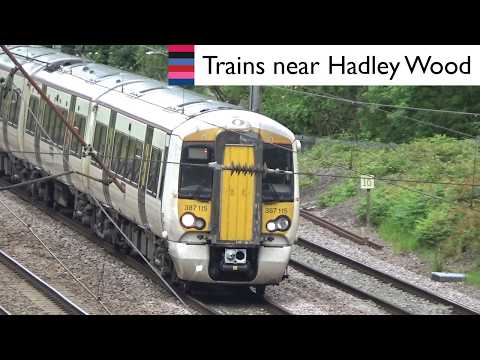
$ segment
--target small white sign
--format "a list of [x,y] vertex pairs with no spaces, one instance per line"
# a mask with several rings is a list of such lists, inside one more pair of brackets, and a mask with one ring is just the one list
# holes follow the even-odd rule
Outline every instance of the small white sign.
[[374,176],[372,175],[362,175],[360,180],[360,185],[361,189],[373,189],[374,187]]

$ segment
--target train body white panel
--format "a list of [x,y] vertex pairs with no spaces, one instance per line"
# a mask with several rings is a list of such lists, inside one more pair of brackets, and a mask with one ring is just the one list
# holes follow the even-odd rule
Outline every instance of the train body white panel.
[[[169,242],[169,251],[175,263],[178,276],[183,279],[188,279],[191,281],[209,283],[223,283],[227,284],[232,282],[213,280],[209,274],[209,249],[208,245],[196,245],[174,242]],[[290,258],[291,250],[291,246],[279,247],[269,247],[261,246],[259,249],[259,257],[258,261],[259,267],[257,275],[253,280],[243,283],[252,285],[261,284],[279,284],[287,266]]]

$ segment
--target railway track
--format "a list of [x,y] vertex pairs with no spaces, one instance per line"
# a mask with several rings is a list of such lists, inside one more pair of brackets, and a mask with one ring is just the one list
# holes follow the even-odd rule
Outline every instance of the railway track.
[[[25,192],[18,189],[8,190],[25,201],[41,210],[52,218],[65,224],[102,248],[110,254],[141,273],[150,279],[155,283],[163,287],[164,285],[160,278],[146,265],[137,257],[120,253],[116,250],[113,245],[99,238],[86,227],[69,217],[46,206],[42,203],[31,199]],[[198,313],[204,315],[220,315],[235,314],[233,302],[228,302],[220,304],[222,300],[215,298],[202,297],[180,291],[179,294],[184,302]],[[277,315],[290,315],[291,313],[286,309],[272,300],[265,297],[261,298],[256,295],[252,289],[246,296],[240,297],[243,302],[238,302],[236,306],[250,306],[262,309],[263,313]],[[0,179],[0,186],[12,185],[4,179]],[[226,309],[230,306],[230,310]]]
[[[76,315],[88,315],[85,311],[76,305],[70,300],[50,285],[45,282],[19,262],[0,249],[0,272],[2,275],[3,291],[6,291],[7,287],[14,290],[16,296],[21,296],[28,299],[32,306],[46,314],[59,315],[59,314]],[[15,311],[1,308],[0,313],[6,314],[15,313]]]
[[421,314],[425,313],[432,314],[473,315],[480,315],[480,312],[450,299],[446,298],[396,277],[376,269],[335,251],[324,247],[303,238],[298,238],[296,245],[303,249],[303,253],[312,261],[303,261],[293,256],[290,263],[293,268],[307,275],[312,276],[360,297],[371,300],[391,314]]
[[[41,204],[37,204],[42,210],[46,211],[48,215],[64,223],[73,229],[101,247],[111,254],[138,271],[158,285],[163,287],[164,285],[160,278],[138,257],[129,255],[122,254],[115,250],[113,246],[97,237],[81,224],[66,216],[51,209],[45,207]],[[183,301],[200,314],[205,315],[222,315],[235,314],[234,307],[235,305],[234,301],[229,304],[219,304],[220,300],[214,296],[210,295],[206,297],[198,296],[179,290],[179,294]],[[257,297],[251,289],[247,296],[241,298],[242,301],[236,303],[237,307],[246,306],[264,308],[263,312],[274,315],[284,314],[291,314],[288,310],[284,308],[270,299]],[[226,309],[230,306],[230,310]]]
[[253,290],[245,288],[237,289],[228,288],[230,289],[218,290],[213,293],[210,290],[207,292],[199,290],[192,290],[193,294],[189,295],[190,301],[201,302],[203,306],[207,306],[213,314],[218,315],[293,315],[290,311],[267,297],[259,297]]
[[374,242],[370,240],[366,237],[362,237],[358,235],[336,225],[324,219],[319,217],[304,209],[300,209],[300,215],[306,219],[317,225],[321,226],[342,237],[350,240],[362,245],[366,245],[371,247],[375,249],[382,249],[383,246]]
[[5,308],[0,305],[0,315],[11,315],[10,312],[5,309]]

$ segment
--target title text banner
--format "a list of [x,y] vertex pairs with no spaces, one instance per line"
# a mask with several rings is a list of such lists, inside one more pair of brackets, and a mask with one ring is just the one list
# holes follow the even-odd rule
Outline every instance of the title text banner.
[[195,45],[195,85],[351,85],[480,85],[480,46],[473,45],[310,45]]

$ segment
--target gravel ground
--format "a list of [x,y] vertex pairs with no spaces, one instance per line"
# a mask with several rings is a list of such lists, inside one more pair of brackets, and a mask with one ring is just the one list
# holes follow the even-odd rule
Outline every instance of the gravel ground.
[[[52,219],[36,208],[24,202],[11,193],[3,192],[0,197],[3,201],[25,220],[40,237],[71,270],[80,279],[96,293],[100,290],[101,299],[113,314],[186,314],[187,312],[169,293],[74,231]],[[374,267],[402,278],[472,307],[480,310],[480,296],[478,292],[467,297],[464,284],[448,284],[434,282],[424,275],[413,272],[418,261],[412,262],[408,257],[394,254],[388,246],[383,250],[379,251],[353,243],[302,219],[299,235],[325,246],[334,249]],[[105,314],[105,310],[83,289],[76,283],[26,229],[4,207],[0,206],[0,247],[23,263],[79,305],[92,314]],[[268,287],[266,295],[293,312],[299,314],[384,314],[383,310],[378,308],[374,303],[363,300],[290,269],[290,278],[282,282],[280,286]],[[336,223],[358,232],[355,223],[339,223],[331,211],[327,217]],[[257,313],[248,307],[236,309],[240,313]],[[346,215],[344,219],[352,218]]]
[[[1,192],[0,199],[5,203],[20,217],[31,226],[32,230],[42,239],[58,258],[62,260],[75,276],[88,286],[95,295],[100,295],[102,301],[112,314],[184,314],[188,313],[179,302],[163,289],[141,274],[107,253],[100,247],[59,222],[51,218],[40,210],[25,202],[9,192]],[[0,248],[5,251],[28,267],[39,276],[77,304],[91,314],[106,314],[104,308],[65,271],[18,220],[10,214],[6,208],[0,205]]]
[[[22,218],[69,268],[80,279],[96,294],[100,293],[102,301],[113,314],[187,314],[186,310],[169,294],[154,283],[109,254],[92,242],[10,193],[6,192],[0,194],[0,198]],[[4,207],[0,207],[0,247],[30,268],[41,277],[91,314],[106,314],[105,310],[82,288],[78,285],[26,229]],[[267,295],[293,312],[300,314],[383,314],[382,310],[377,308],[375,304],[366,302],[295,271],[291,270],[291,277],[279,286],[267,288]],[[236,304],[232,308],[231,303],[219,304],[221,312],[229,314],[264,314],[269,312],[261,306],[242,304]]]
[[[353,210],[351,204],[344,204],[343,208],[343,213],[337,210],[336,216],[332,216],[333,211],[330,209],[330,216],[324,217],[338,225],[343,226],[355,232],[365,236],[369,236],[374,240],[386,246],[381,250],[376,250],[366,246],[362,246],[345,239],[302,218],[300,219],[299,236],[307,239],[325,247],[339,252],[365,264],[429,290],[435,293],[480,311],[480,291],[477,289],[472,289],[465,284],[453,283],[442,283],[433,281],[429,278],[430,272],[418,273],[419,269],[424,269],[425,265],[419,266],[420,261],[413,255],[404,255],[394,254],[391,248],[377,237],[370,231],[366,231],[362,234],[352,225],[353,221],[350,220],[350,226],[346,226],[347,220],[353,218],[347,214]],[[327,211],[319,211],[314,213],[320,216],[324,216]],[[338,219],[343,215],[344,222]],[[296,246],[295,253],[299,250]]]
[[365,292],[373,294],[382,299],[388,300],[414,314],[450,314],[449,307],[439,304],[432,303],[426,300],[422,299],[396,288],[373,277],[362,273],[326,257],[304,248],[300,247],[295,247],[292,254],[292,259],[298,259],[320,269],[324,272],[357,288],[364,290]]
[[220,297],[216,296],[201,300],[208,304],[221,314],[226,315],[271,315],[268,309],[268,306],[266,305],[255,303],[255,300],[251,298],[249,299],[236,298],[233,294],[228,297]]
[[278,286],[268,286],[266,292],[266,296],[270,298],[295,314],[314,315],[378,315],[387,314],[384,310],[379,308],[371,301],[360,299],[353,296],[343,291],[328,285],[293,269],[289,267],[289,278],[285,280]]
[[53,304],[49,303],[39,291],[32,287],[23,279],[13,272],[7,267],[0,263],[0,272],[2,275],[0,278],[0,303],[10,314],[21,315],[48,314],[63,314],[63,311]]

